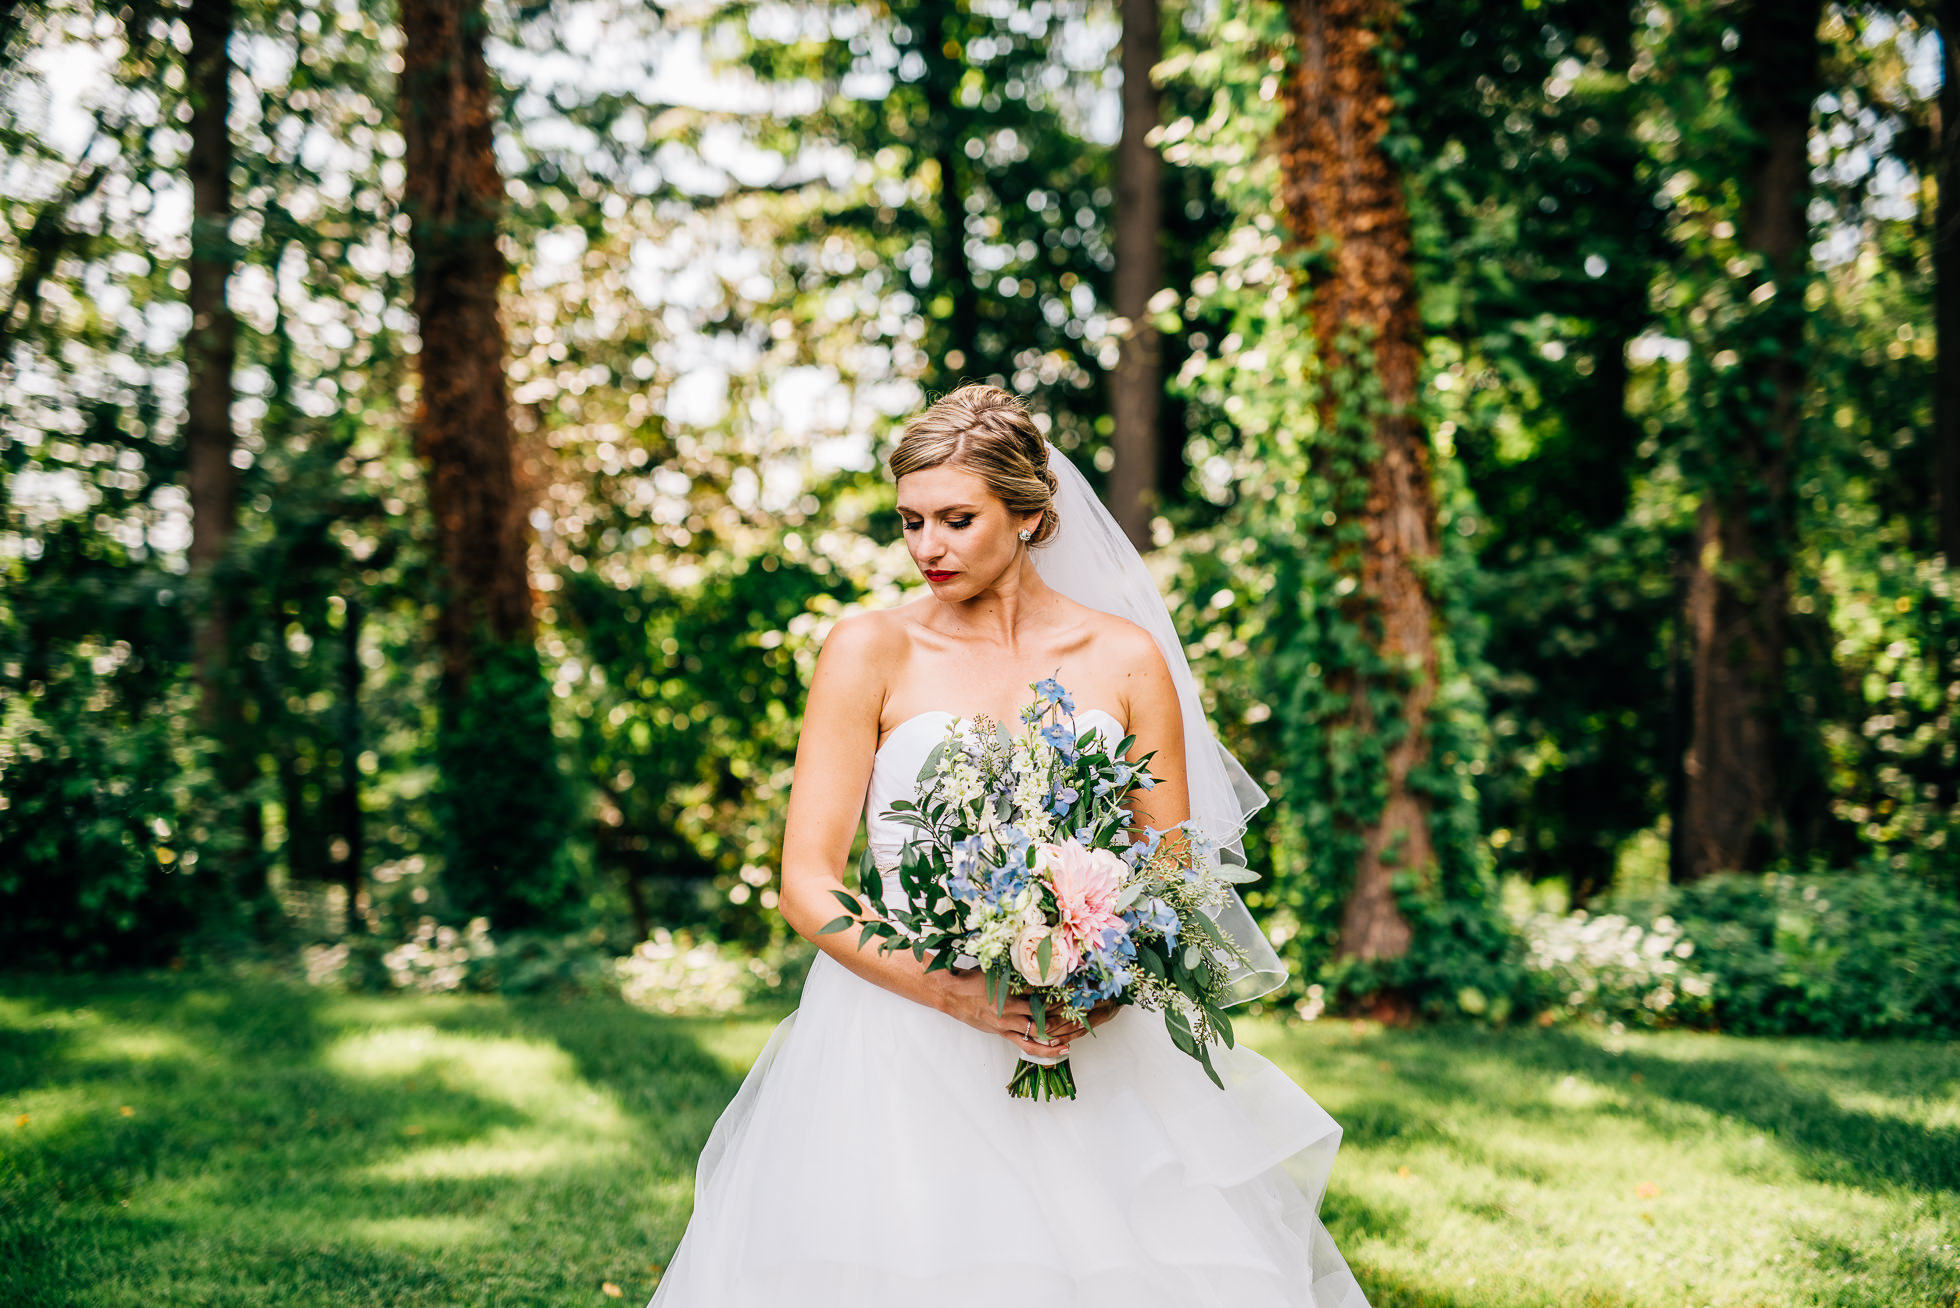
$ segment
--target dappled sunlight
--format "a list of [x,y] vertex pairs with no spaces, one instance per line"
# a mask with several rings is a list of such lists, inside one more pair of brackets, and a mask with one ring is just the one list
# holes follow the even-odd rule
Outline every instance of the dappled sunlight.
[[[1899,1122],[1926,1139],[1924,1170],[1951,1153],[1951,1135],[1931,1136],[1953,1111],[1947,1081],[1923,1072],[1903,1077],[1881,1065],[1872,1047],[1785,1040],[1748,1042],[1688,1033],[1622,1035],[1586,1030],[1412,1032],[1330,1021],[1307,1029],[1248,1024],[1247,1040],[1290,1070],[1348,1128],[1327,1206],[1338,1237],[1368,1284],[1397,1286],[1409,1304],[1688,1303],[1730,1308],[1809,1301],[1808,1293],[1854,1274],[1878,1285],[1925,1283],[1922,1268],[1954,1273],[1951,1202],[1925,1196],[1887,1182],[1876,1118]],[[1948,1065],[1894,1045],[1881,1056],[1931,1070]]]
[[415,1150],[396,1158],[371,1164],[365,1171],[368,1175],[395,1180],[464,1179],[529,1176],[574,1166],[597,1165],[609,1157],[617,1157],[619,1144],[581,1143],[564,1140],[558,1133],[541,1128],[498,1128],[459,1144],[433,1146]]
[[72,1048],[73,1056],[83,1061],[150,1063],[177,1060],[190,1061],[208,1057],[209,1051],[199,1049],[181,1035],[153,1027],[95,1028],[75,1039]]
[[[637,1133],[611,1092],[592,1086],[580,1076],[565,1050],[540,1040],[471,1035],[416,1025],[365,1031],[335,1040],[324,1053],[326,1064],[342,1075],[378,1081],[424,1082],[510,1106],[530,1119],[522,1126],[497,1126],[460,1140],[440,1140],[370,1164],[367,1173],[391,1179],[471,1178],[530,1175],[560,1168],[600,1164]],[[402,1129],[411,1138],[434,1128],[411,1122]]]
[[775,1021],[739,1020],[726,1020],[717,1022],[697,1021],[690,1024],[689,1033],[700,1050],[712,1058],[723,1071],[738,1079],[746,1074],[776,1026]]
[[342,1224],[342,1229],[349,1237],[378,1245],[417,1249],[447,1249],[466,1244],[482,1245],[493,1241],[501,1234],[496,1224],[484,1220],[452,1216],[401,1216],[383,1219],[356,1219]]

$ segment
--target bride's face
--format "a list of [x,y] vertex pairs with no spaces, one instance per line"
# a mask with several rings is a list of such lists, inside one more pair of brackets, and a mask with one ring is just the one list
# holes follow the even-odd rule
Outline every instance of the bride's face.
[[1024,527],[1034,529],[1041,514],[1013,515],[977,474],[950,464],[905,474],[897,483],[897,505],[910,555],[938,598],[951,602],[970,598],[1000,581],[1018,563],[1022,552],[1017,533]]

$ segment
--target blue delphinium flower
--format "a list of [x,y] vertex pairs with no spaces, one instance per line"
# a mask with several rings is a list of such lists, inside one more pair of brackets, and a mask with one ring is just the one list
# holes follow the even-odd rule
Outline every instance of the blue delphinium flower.
[[1098,797],[1123,789],[1129,785],[1133,773],[1131,768],[1124,764],[1117,764],[1107,773],[1098,778],[1093,789],[1093,794]]
[[1038,696],[1045,702],[1059,706],[1063,714],[1074,715],[1075,709],[1071,694],[1055,678],[1048,678],[1036,683],[1034,688]]
[[1160,933],[1167,944],[1174,947],[1178,937],[1180,924],[1176,913],[1160,898],[1152,896],[1136,904],[1121,915],[1136,929],[1150,929]]
[[1127,962],[1134,957],[1134,946],[1126,932],[1111,929],[1102,933],[1102,939],[1091,941],[1082,965],[1069,979],[1067,987],[1072,1002],[1085,1009],[1103,1000],[1119,996],[1129,985],[1133,976]]
[[982,897],[982,887],[974,878],[983,868],[981,857],[983,840],[978,834],[955,843],[950,862],[951,869],[946,886],[953,897],[965,903],[971,904]]
[[1141,840],[1132,835],[1132,843],[1122,851],[1122,856],[1133,868],[1141,866],[1154,855],[1162,839],[1163,833],[1156,828],[1144,828]]
[[1067,725],[1057,722],[1042,728],[1040,734],[1041,738],[1058,752],[1067,763],[1074,763],[1079,755],[1076,737]]
[[990,907],[1018,896],[1028,883],[1029,870],[1021,860],[1010,860],[1006,865],[991,871],[988,884],[982,891],[982,897]]
[[1080,797],[1079,792],[1065,784],[1059,784],[1053,793],[1049,810],[1053,814],[1058,817],[1067,815]]

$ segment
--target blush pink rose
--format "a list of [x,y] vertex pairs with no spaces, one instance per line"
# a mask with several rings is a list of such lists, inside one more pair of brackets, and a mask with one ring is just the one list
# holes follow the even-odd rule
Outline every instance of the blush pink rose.
[[1114,908],[1126,867],[1120,857],[1108,850],[1088,850],[1073,839],[1037,846],[1036,872],[1044,877],[1055,893],[1060,919],[1055,928],[1058,934],[1067,936],[1078,948],[1085,948],[1104,931],[1113,927],[1121,931],[1123,925]]

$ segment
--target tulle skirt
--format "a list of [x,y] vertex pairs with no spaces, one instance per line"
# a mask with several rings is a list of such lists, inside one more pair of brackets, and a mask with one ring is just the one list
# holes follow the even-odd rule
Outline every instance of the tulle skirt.
[[1316,1214],[1341,1133],[1334,1120],[1269,1061],[1247,1049],[1214,1052],[1224,1092],[1170,1042],[1157,1015],[1129,1007],[1071,1047],[1078,1099],[1045,1103],[1009,1098],[1004,1088],[1017,1055],[1006,1042],[888,992],[820,954],[807,980],[799,1010],[779,1026],[710,1136],[699,1161],[693,1217],[652,1301],[653,1308],[1137,1308],[1366,1308],[1366,1300]]

